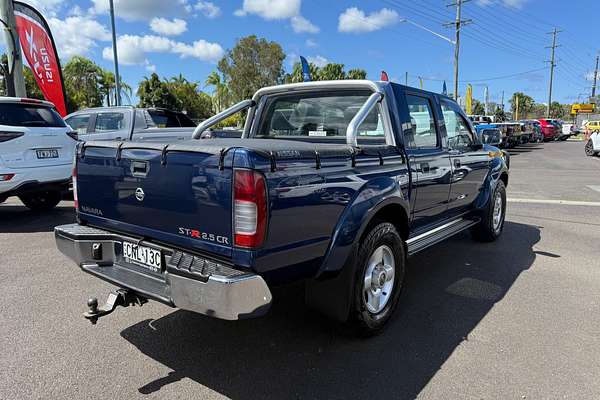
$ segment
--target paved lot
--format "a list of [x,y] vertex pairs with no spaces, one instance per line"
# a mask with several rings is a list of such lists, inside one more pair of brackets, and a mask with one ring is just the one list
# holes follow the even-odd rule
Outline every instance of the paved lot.
[[[477,246],[466,233],[409,260],[408,280],[398,315],[383,335],[367,340],[358,340],[340,334],[333,324],[302,307],[302,291],[295,287],[277,291],[273,311],[265,318],[239,322],[218,321],[151,302],[142,308],[121,309],[93,326],[83,319],[84,301],[90,294],[103,298],[112,287],[81,272],[54,249],[52,227],[73,220],[71,203],[65,201],[54,213],[34,214],[15,201],[0,206],[0,399],[45,398],[126,398],[224,398],[241,399],[334,398],[511,399],[600,399],[600,159],[585,158],[582,143],[564,142],[525,146],[513,151],[509,209],[505,233],[499,242]],[[560,204],[559,200],[591,202],[587,205]]]

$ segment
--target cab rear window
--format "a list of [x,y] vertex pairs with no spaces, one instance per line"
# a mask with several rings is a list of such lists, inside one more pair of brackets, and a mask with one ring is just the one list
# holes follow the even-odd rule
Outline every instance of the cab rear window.
[[0,125],[15,126],[38,127],[66,127],[65,122],[55,110],[46,106],[16,103],[0,103]]

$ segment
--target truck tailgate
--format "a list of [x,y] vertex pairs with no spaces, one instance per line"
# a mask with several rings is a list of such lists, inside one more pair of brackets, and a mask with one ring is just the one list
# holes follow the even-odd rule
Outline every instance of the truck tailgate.
[[[127,143],[120,146],[110,142],[91,143],[85,145],[83,157],[79,156],[77,164],[77,182],[80,217],[91,225],[147,238],[176,246],[208,251],[225,256],[231,256],[232,169],[219,170],[220,149],[207,147],[203,150],[199,148],[192,151],[172,150],[164,151],[164,144],[143,144]],[[233,154],[229,154],[227,162],[231,166]]]

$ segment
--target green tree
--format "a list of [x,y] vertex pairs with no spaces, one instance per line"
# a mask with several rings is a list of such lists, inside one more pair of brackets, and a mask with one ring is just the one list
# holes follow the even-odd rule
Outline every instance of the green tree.
[[515,92],[509,102],[511,105],[511,110],[514,119],[517,115],[516,116],[517,98],[518,100],[518,118],[521,119],[527,118],[528,114],[534,110],[535,102],[533,98],[521,92]]
[[139,98],[139,107],[160,107],[174,110],[178,108],[177,100],[170,90],[168,84],[160,80],[160,79],[156,73],[152,73],[150,78],[146,77],[139,83],[137,94]]
[[551,103],[550,108],[550,117],[552,118],[559,119],[563,118],[565,114],[564,113],[563,107],[559,102],[555,101]]
[[[107,106],[116,105],[116,87],[115,76],[113,72],[100,68],[100,74],[99,87],[105,102]],[[126,83],[121,78],[120,82],[121,92],[125,94],[129,97],[132,93],[132,88]]]
[[102,79],[102,69],[92,61],[84,57],[78,56],[74,56],[63,68],[64,83],[67,97],[67,106],[69,111],[73,111],[81,108],[90,107],[97,107],[102,105],[103,97],[100,87],[100,82]]
[[216,113],[222,111],[230,105],[230,97],[231,97],[228,86],[217,71],[212,71],[207,78],[205,82],[205,86],[213,86],[213,94],[212,99],[213,111]]
[[204,93],[199,89],[198,84],[194,82],[190,82],[179,73],[179,76],[173,77],[169,80],[165,82],[169,92],[174,96],[177,104],[173,110],[185,112],[191,118],[197,120],[204,120],[212,115],[212,100],[208,94]]
[[[296,62],[293,66],[291,74],[286,74],[284,80],[285,83],[294,83],[303,82],[303,73],[302,66],[300,62]],[[309,68],[310,74],[313,80],[319,80],[320,72],[320,68],[313,63],[309,63]]]
[[231,99],[235,102],[249,98],[260,88],[281,83],[283,76],[282,64],[285,57],[284,51],[278,43],[270,42],[263,38],[258,39],[254,34],[238,40],[234,48],[229,50],[225,56],[218,62],[218,69],[222,74],[231,94]]
[[502,122],[506,121],[507,118],[505,113],[500,106],[497,106],[494,113],[495,117],[495,120],[498,122]]
[[29,98],[33,98],[37,99],[44,100],[45,98],[43,94],[36,81],[32,71],[28,67],[24,67],[24,76],[27,95]]
[[355,68],[349,70],[346,75],[346,79],[357,79],[359,80],[366,79],[367,73],[366,71],[362,69]]
[[318,80],[341,80],[346,79],[346,74],[344,70],[344,64],[328,63],[320,69],[318,76]]
[[473,99],[472,102],[472,109],[473,115],[485,115],[485,108],[483,103],[476,99]]

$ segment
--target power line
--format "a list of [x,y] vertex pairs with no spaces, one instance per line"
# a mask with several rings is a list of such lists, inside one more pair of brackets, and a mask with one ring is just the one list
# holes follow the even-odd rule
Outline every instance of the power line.
[[[511,74],[507,75],[497,76],[488,78],[468,79],[463,78],[463,82],[464,81],[471,83],[478,83],[506,79],[512,78],[544,70],[546,70],[546,66],[541,68],[538,68],[526,71]],[[425,80],[430,81],[437,81],[441,82],[447,80],[438,78],[409,75],[414,78],[420,77]]]
[[472,22],[470,19],[465,20],[461,19],[461,14],[462,8],[462,4],[471,0],[456,0],[455,3],[448,4],[447,7],[456,7],[456,17],[455,21],[444,25],[447,26],[455,26],[455,39],[454,46],[455,44],[454,65],[454,91],[453,93],[455,101],[458,99],[459,73],[459,63],[460,41],[460,35],[461,27]]

